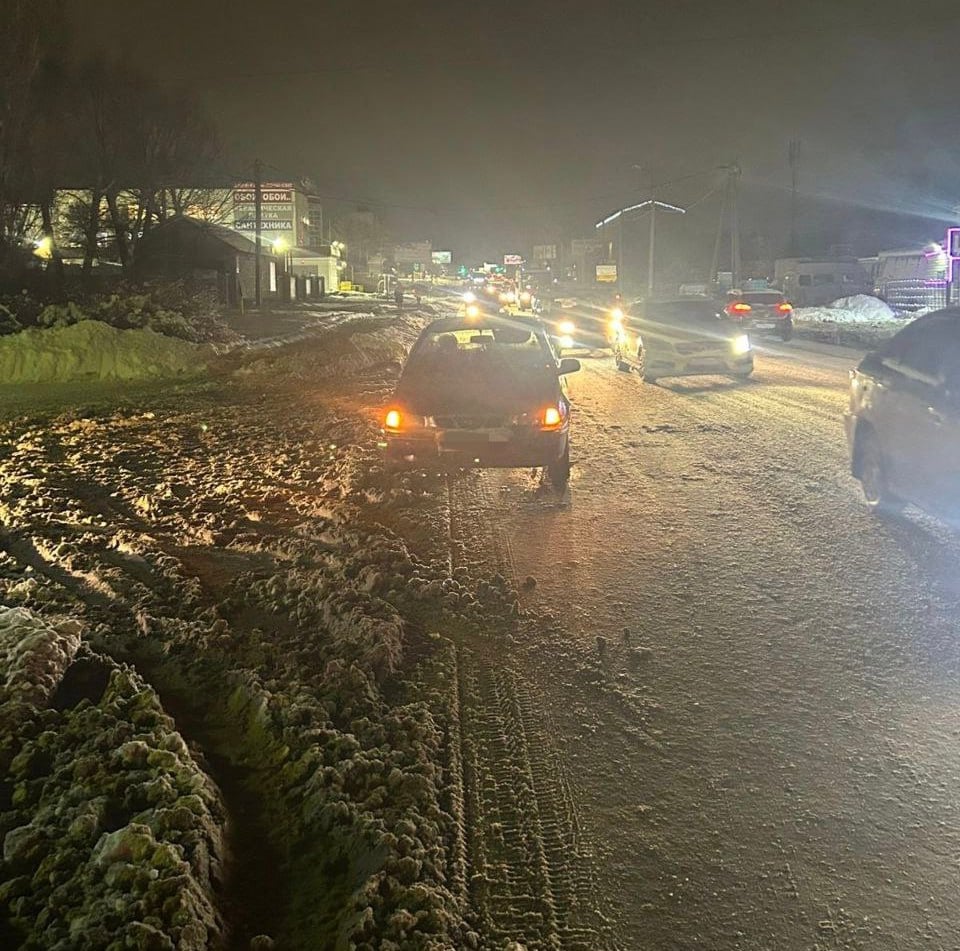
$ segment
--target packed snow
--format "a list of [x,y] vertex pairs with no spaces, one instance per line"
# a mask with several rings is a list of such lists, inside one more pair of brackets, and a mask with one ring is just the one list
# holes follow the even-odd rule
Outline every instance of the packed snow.
[[855,295],[836,300],[828,305],[820,307],[797,308],[794,312],[794,322],[802,324],[833,323],[875,325],[903,321],[882,299],[867,295]]
[[203,373],[214,352],[209,348],[144,329],[120,330],[100,321],[86,320],[72,325],[50,329],[32,328],[16,334],[0,337],[0,384],[67,383],[78,381],[137,381],[192,377]]

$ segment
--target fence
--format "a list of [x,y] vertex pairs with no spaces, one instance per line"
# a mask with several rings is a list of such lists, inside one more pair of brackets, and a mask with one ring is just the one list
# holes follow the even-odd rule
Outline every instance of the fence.
[[937,309],[947,306],[949,301],[949,283],[942,279],[902,279],[887,281],[877,288],[878,295],[885,299],[894,310],[908,312],[926,309]]

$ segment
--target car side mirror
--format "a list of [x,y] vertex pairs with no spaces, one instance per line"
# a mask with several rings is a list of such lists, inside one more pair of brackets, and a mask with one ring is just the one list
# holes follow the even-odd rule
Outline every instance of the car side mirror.
[[572,373],[581,370],[581,364],[579,360],[574,358],[565,358],[560,361],[558,369],[558,375],[560,376]]

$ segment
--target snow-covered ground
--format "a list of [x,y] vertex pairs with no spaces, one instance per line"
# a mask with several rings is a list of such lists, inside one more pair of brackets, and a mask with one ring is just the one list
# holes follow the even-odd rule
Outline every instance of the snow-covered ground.
[[377,421],[418,318],[337,327],[330,335],[238,355],[214,382],[131,394],[118,406],[93,408],[84,400],[0,421],[0,606],[0,660],[0,761],[11,784],[0,813],[3,946],[106,948],[105,933],[135,947],[322,947],[591,951],[698,946],[741,951],[948,947],[958,930],[960,826],[955,811],[960,665],[955,629],[960,600],[958,540],[926,521],[881,522],[863,511],[849,475],[840,419],[848,383],[841,359],[809,365],[800,349],[760,355],[750,384],[704,377],[649,386],[597,359],[572,376],[574,477],[561,495],[528,471],[385,475],[379,466]]
[[128,381],[186,378],[204,373],[214,352],[209,348],[145,329],[120,330],[100,321],[87,320],[68,326],[51,329],[29,329],[19,333],[0,337],[0,385],[17,385],[37,383]]

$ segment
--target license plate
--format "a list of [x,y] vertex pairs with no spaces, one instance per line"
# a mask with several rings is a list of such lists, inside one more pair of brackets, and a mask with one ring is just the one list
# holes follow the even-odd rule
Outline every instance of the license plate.
[[451,432],[443,435],[441,439],[442,446],[466,446],[475,444],[488,442],[489,438],[486,432]]

